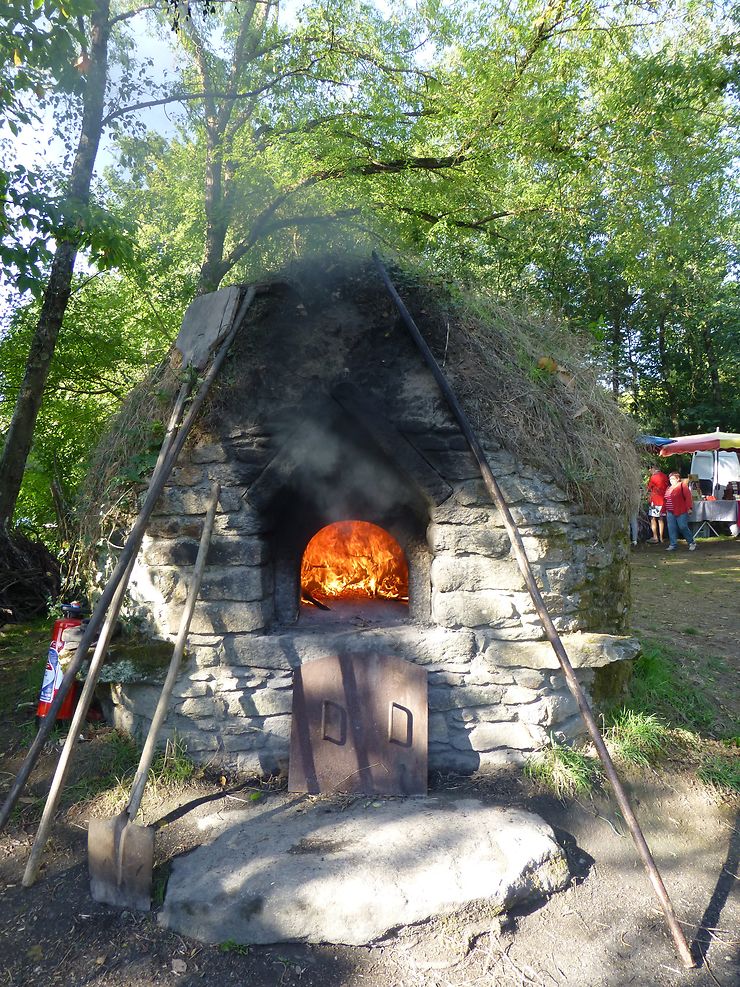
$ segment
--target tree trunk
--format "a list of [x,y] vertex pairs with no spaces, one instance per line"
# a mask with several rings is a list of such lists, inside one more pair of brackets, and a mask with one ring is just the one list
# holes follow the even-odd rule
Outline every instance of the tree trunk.
[[658,317],[658,348],[662,381],[667,401],[667,409],[674,434],[678,432],[678,419],[675,389],[670,379],[668,355],[666,337],[666,327],[668,315],[667,309],[663,308]]
[[719,415],[722,408],[723,398],[718,363],[712,335],[710,328],[705,322],[700,329],[709,371],[711,391],[713,400],[717,414]]
[[[52,359],[70,295],[77,250],[75,243],[63,241],[58,244],[45,291],[38,323],[28,356],[24,378],[19,392],[0,463],[0,526],[7,526],[11,519],[20,489],[27,459],[31,448],[33,433]],[[91,15],[90,52],[91,63],[87,75],[83,104],[83,116],[80,137],[70,176],[67,206],[68,213],[73,214],[75,206],[88,206],[90,198],[90,187],[101,135],[107,77],[110,0],[98,0],[97,7]]]

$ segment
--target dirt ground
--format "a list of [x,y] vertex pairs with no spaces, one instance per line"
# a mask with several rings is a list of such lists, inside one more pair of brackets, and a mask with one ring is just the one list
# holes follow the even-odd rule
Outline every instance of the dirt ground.
[[[722,801],[679,764],[623,773],[635,808],[687,936],[701,965],[693,971],[682,970],[644,871],[613,801],[601,794],[587,800],[562,803],[537,791],[517,773],[492,778],[436,778],[433,791],[531,808],[552,824],[569,857],[573,878],[570,888],[544,903],[482,927],[459,915],[404,929],[371,947],[284,945],[246,949],[229,944],[203,945],[158,928],[156,914],[122,912],[94,903],[89,896],[85,857],[87,816],[97,809],[70,809],[60,815],[39,881],[31,890],[21,888],[21,877],[36,825],[29,813],[34,792],[43,793],[56,759],[52,749],[40,761],[27,797],[29,808],[0,837],[0,987],[33,984],[110,987],[237,984],[319,987],[367,984],[392,987],[488,985],[622,987],[629,985],[735,985],[740,983],[740,829],[737,803]],[[737,603],[740,542],[711,541],[690,555],[684,550],[666,555],[660,547],[641,545],[633,554],[634,627],[641,637],[670,642],[681,651],[691,672],[709,682],[729,718],[737,711],[737,669],[740,662]],[[174,797],[164,792],[148,797],[146,821],[170,819],[157,835],[157,858],[161,863],[198,842],[197,817],[219,805],[225,813],[251,792],[201,778]],[[4,789],[20,763],[22,739],[11,716],[0,729],[3,746],[0,781]],[[97,754],[95,741],[81,745],[76,776],[95,770]],[[266,786],[260,797],[270,800],[276,786]]]

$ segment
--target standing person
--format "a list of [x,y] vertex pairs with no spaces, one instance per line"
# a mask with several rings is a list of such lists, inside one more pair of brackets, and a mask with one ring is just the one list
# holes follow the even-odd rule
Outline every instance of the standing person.
[[649,503],[649,512],[652,536],[647,544],[656,544],[665,542],[666,512],[664,502],[665,493],[669,486],[669,479],[658,467],[652,466],[650,472],[647,487]]
[[689,486],[686,481],[682,481],[679,473],[674,471],[669,474],[670,485],[665,494],[664,498],[670,544],[667,551],[676,551],[679,532],[686,539],[690,551],[694,551],[697,547],[688,523],[688,512],[693,508],[693,500]]

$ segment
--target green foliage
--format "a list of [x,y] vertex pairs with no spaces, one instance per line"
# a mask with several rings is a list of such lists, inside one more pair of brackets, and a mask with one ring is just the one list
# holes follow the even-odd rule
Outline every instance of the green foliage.
[[249,946],[237,943],[235,940],[230,939],[223,942],[219,945],[219,951],[223,953],[233,953],[241,955],[248,955],[250,951],[250,947]]
[[[596,343],[585,350],[601,378],[646,431],[662,434],[734,426],[740,412],[740,309],[737,279],[737,52],[732,9],[723,4],[632,0],[618,4],[518,2],[395,4],[391,10],[355,0],[341,5],[309,0],[288,20],[271,5],[224,5],[214,12],[196,8],[176,34],[180,91],[224,94],[185,102],[174,133],[158,134],[115,113],[109,120],[120,158],[95,190],[96,205],[70,216],[59,177],[27,170],[11,157],[0,168],[0,262],[19,288],[34,291],[43,282],[54,238],[72,238],[99,271],[122,265],[126,273],[103,273],[76,293],[46,397],[19,505],[19,515],[60,543],[59,504],[48,488],[54,478],[69,507],[103,422],[162,355],[192,294],[231,280],[252,280],[311,250],[366,248],[371,239],[454,286],[472,284],[495,296],[561,312]],[[11,0],[0,15],[0,48],[11,81],[0,89],[0,108],[15,128],[33,118],[30,99],[43,99],[51,87],[73,99],[58,119],[68,130],[84,86],[71,64],[82,40],[75,15],[89,13],[87,0],[61,5],[50,0]],[[0,432],[7,426],[29,337],[20,311],[0,340]],[[128,98],[135,101],[168,94],[147,81],[119,24],[114,54]],[[593,457],[561,465],[567,481],[577,488],[594,483]],[[133,482],[145,475],[153,452],[148,446],[125,462],[118,479]],[[547,387],[547,373],[526,353],[522,364],[533,382]],[[70,337],[73,332],[86,339],[87,353]]]
[[165,749],[154,759],[150,770],[149,781],[153,786],[163,785],[169,787],[180,787],[194,776],[196,769],[193,761],[189,758],[185,744],[177,735],[166,741]]
[[550,790],[560,799],[588,795],[601,778],[601,769],[597,759],[579,750],[551,739],[550,744],[530,757],[525,766],[525,775]]
[[[46,542],[61,550],[74,537],[76,496],[89,467],[89,458],[107,424],[128,392],[160,361],[179,322],[180,310],[165,308],[163,299],[155,302],[151,295],[152,286],[121,275],[79,278],[68,307],[36,427],[34,441],[15,515],[21,523],[44,535]],[[0,337],[0,390],[6,399],[0,402],[0,435],[8,425],[23,375],[26,357],[39,312],[35,303],[16,309],[4,336]],[[130,461],[125,462],[126,480],[139,482],[153,465],[162,437],[162,420],[154,419],[137,437]]]
[[625,706],[612,713],[608,718],[604,737],[612,757],[616,760],[626,763],[647,766],[666,753],[668,746],[668,730],[658,717],[653,714],[637,711]]
[[643,652],[636,662],[631,685],[631,708],[638,712],[654,714],[670,725],[705,733],[711,732],[715,725],[716,715],[713,704],[704,690],[687,678],[675,656],[657,642],[644,642]]
[[724,793],[740,794],[740,757],[718,756],[708,757],[699,768],[698,775],[702,781]]
[[35,713],[35,704],[41,688],[50,638],[50,623],[46,617],[32,623],[22,624],[7,624],[0,631],[0,672],[4,685],[0,692],[0,716],[7,720],[17,713],[32,724]]

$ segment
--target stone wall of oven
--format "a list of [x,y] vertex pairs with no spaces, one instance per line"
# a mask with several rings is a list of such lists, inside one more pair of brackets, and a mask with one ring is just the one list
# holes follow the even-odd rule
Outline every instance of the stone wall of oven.
[[[453,492],[441,505],[430,506],[427,532],[430,590],[428,616],[398,626],[330,627],[275,625],[269,520],[248,503],[248,488],[274,454],[269,433],[257,427],[233,427],[223,436],[202,434],[181,460],[156,510],[131,584],[136,614],[156,638],[174,638],[195,557],[210,483],[220,479],[222,492],[208,566],[191,628],[188,653],[166,724],[166,732],[179,734],[194,758],[242,771],[275,772],[288,756],[293,667],[328,653],[380,651],[422,664],[428,671],[430,768],[466,772],[506,763],[519,763],[553,734],[573,739],[583,733],[581,721],[517,568],[501,518],[490,503],[473,460],[458,433],[437,425],[405,435],[449,484]],[[614,521],[583,516],[550,479],[519,463],[501,448],[488,448],[491,465],[510,504],[545,599],[585,689],[598,693],[604,670],[620,662],[625,670],[638,652],[638,642],[623,635],[628,596],[628,537]],[[117,725],[138,735],[147,728],[158,697],[160,680],[127,665],[107,667],[108,713]]]

